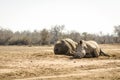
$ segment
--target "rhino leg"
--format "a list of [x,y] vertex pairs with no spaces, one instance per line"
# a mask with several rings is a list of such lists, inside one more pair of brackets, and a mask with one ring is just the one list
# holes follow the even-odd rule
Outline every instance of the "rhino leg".
[[97,49],[95,49],[93,54],[91,55],[94,57],[98,57],[99,55],[99,50]]
[[77,52],[76,51],[73,55],[74,58],[80,58],[80,59],[84,57],[86,54],[81,53]]
[[67,50],[66,55],[70,55],[71,54],[71,50],[69,48],[68,51]]
[[74,51],[70,49],[69,48],[66,54],[66,55],[71,56],[73,56]]
[[87,54],[83,57],[86,58],[92,58],[93,56],[93,55],[89,53],[85,53]]

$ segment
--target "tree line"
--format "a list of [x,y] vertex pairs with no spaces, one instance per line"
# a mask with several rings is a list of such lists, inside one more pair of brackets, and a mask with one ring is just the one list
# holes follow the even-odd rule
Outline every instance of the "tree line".
[[81,39],[86,40],[94,40],[99,43],[103,44],[112,43],[120,43],[120,25],[116,26],[114,26],[114,34],[104,34],[101,32],[98,34],[93,34],[85,32],[81,33],[74,31],[64,32],[64,30],[65,26],[63,25],[55,25],[53,28],[52,26],[50,30],[46,29],[43,29],[39,31],[35,30],[32,32],[28,31],[24,31],[20,32],[18,31],[14,32],[8,29],[0,28],[0,45],[30,45],[28,46],[37,45],[51,45],[53,44],[58,40],[65,38],[70,38],[77,42]]

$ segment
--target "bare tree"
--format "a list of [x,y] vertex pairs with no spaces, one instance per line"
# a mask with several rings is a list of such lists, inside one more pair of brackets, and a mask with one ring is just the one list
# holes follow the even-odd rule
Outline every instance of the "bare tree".
[[116,26],[114,26],[114,31],[118,36],[119,38],[120,36],[120,25]]
[[45,45],[49,44],[49,31],[47,29],[43,29],[40,34],[41,36],[41,44],[43,45]]
[[80,33],[75,31],[72,31],[67,34],[69,35],[68,38],[70,38],[75,41],[78,42],[81,38],[81,37]]
[[10,30],[1,28],[0,31],[0,45],[4,45],[8,44],[9,39],[13,36],[13,32]]
[[51,33],[53,36],[52,40],[50,41],[53,43],[60,39],[61,38],[61,34],[65,26],[63,25],[55,25],[55,26],[51,28]]
[[114,26],[114,31],[117,35],[117,37],[115,39],[117,43],[120,43],[120,25],[116,26]]
[[41,31],[34,30],[34,32],[32,32],[30,37],[30,41],[32,45],[41,45],[41,34],[40,33]]

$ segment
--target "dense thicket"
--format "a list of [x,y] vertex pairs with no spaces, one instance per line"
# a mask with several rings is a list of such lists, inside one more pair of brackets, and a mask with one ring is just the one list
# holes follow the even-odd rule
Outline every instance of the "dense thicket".
[[89,40],[94,40],[98,42],[99,43],[103,43],[101,44],[108,43],[120,43],[120,25],[114,27],[114,34],[109,35],[111,34],[103,35],[101,31],[99,34],[92,34],[85,32],[82,33],[74,31],[64,32],[64,30],[65,26],[63,25],[55,25],[55,26],[50,29],[51,30],[43,29],[40,31],[35,30],[35,31],[32,32],[28,31],[18,32],[20,31],[14,32],[13,31],[6,29],[0,28],[0,45],[31,45],[29,46],[34,45],[49,45],[53,44],[58,40],[65,38],[70,38],[74,40],[75,41],[79,41],[80,39]]

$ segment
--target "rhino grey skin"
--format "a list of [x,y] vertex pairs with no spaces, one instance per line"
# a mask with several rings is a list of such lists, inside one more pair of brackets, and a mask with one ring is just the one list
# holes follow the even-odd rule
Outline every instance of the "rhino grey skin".
[[55,54],[59,54],[62,55],[60,54],[67,55],[73,55],[73,52],[76,50],[77,42],[76,42],[71,39],[67,38],[68,39],[63,39],[56,42],[54,46],[54,52]]
[[78,42],[78,45],[75,52],[74,53],[73,57],[76,58],[83,58],[84,57],[89,58],[101,56],[109,56],[109,55],[103,52],[99,46],[95,41],[88,41],[80,40],[80,42]]

